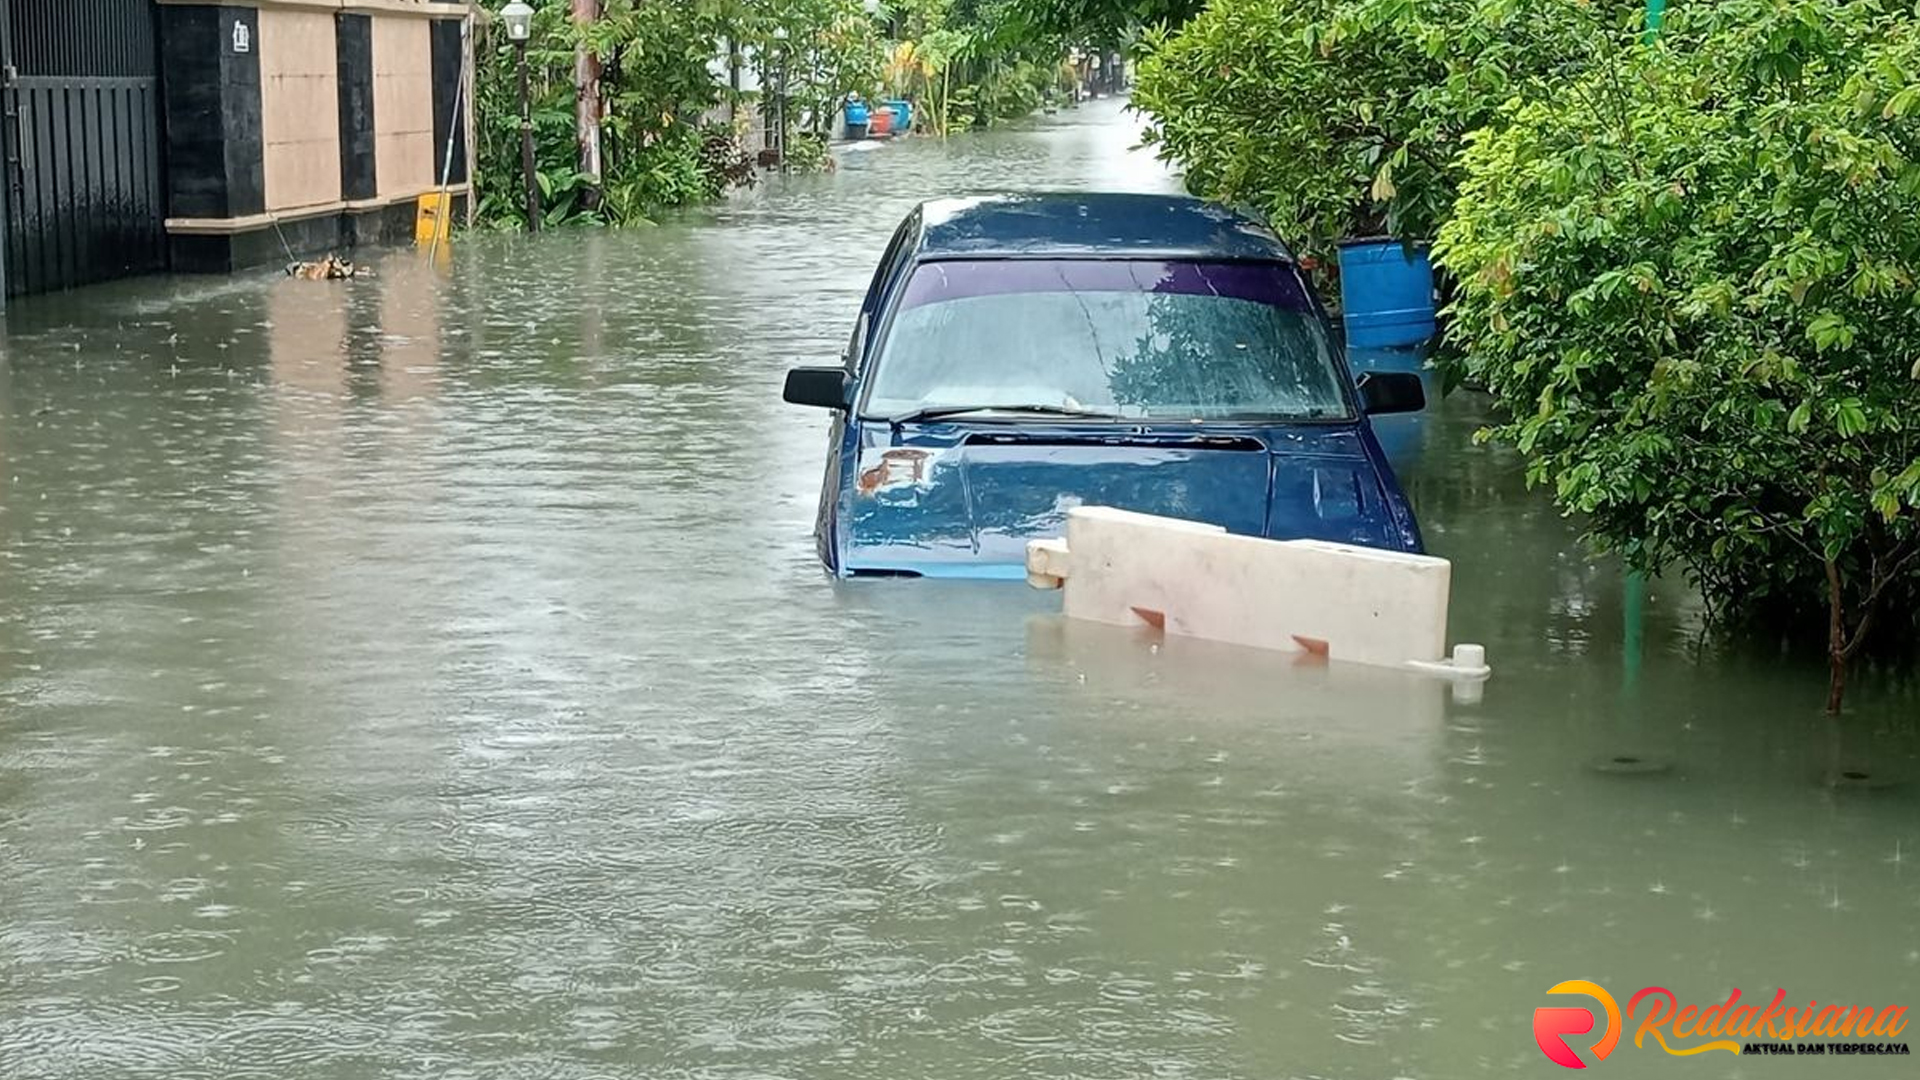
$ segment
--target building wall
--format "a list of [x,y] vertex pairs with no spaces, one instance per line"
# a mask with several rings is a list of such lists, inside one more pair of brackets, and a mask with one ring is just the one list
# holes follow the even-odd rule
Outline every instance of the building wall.
[[[743,149],[749,155],[757,155],[767,148],[766,125],[757,97],[739,105],[721,104],[708,109],[701,117],[702,124],[728,124],[733,126]],[[759,61],[753,50],[749,48],[743,51],[737,75],[737,88],[743,93],[756,94],[761,89],[758,74]],[[731,56],[723,43],[708,65],[708,71],[717,85],[723,88],[733,86],[736,76],[731,64]]]
[[283,242],[301,256],[346,248],[403,231],[421,194],[437,188],[448,142],[454,146],[449,182],[456,203],[467,195],[466,129],[472,118],[470,101],[457,108],[467,45],[461,29],[469,7],[458,0],[161,0],[161,62],[173,77],[164,81],[169,155],[168,237],[172,264],[181,270],[223,270],[285,256]]
[[260,11],[258,38],[262,84],[262,118],[266,205],[271,212],[338,202],[342,196],[341,134],[338,116],[340,102],[334,15],[326,12],[267,8]]
[[375,16],[373,23],[374,107],[377,186],[382,197],[414,195],[436,186],[432,47],[430,23],[420,18]]

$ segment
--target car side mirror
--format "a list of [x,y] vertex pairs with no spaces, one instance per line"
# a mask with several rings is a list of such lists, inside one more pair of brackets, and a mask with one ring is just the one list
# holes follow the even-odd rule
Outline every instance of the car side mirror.
[[853,379],[847,370],[842,366],[794,368],[787,373],[783,396],[785,402],[801,405],[844,410],[850,407],[852,401]]
[[1367,415],[1382,415],[1420,412],[1426,407],[1424,383],[1419,375],[1407,372],[1365,372],[1359,378],[1356,384],[1363,410]]

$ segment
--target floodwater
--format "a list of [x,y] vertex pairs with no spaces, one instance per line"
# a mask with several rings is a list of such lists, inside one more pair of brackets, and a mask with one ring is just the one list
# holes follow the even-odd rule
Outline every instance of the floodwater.
[[[864,281],[895,221],[922,196],[997,188],[1173,188],[1109,102],[1001,134],[849,152],[838,175],[775,182],[724,207],[632,232],[462,239],[446,274],[397,251],[365,282],[178,279],[104,287],[15,307],[0,368],[0,1075],[8,1080],[250,1078],[1423,1078],[1545,1075],[1530,1020],[1560,980],[1593,979],[1620,1002],[1653,984],[1701,1006],[1726,1000],[1920,1006],[1920,701],[1909,682],[1866,675],[1843,724],[1825,722],[1816,664],[1714,647],[1684,586],[1656,580],[1645,599],[1636,663],[1620,576],[1589,559],[1505,452],[1470,444],[1485,404],[1461,395],[1403,438],[1406,480],[1435,552],[1455,560],[1454,639],[1484,642],[1497,672],[1476,704],[1433,682],[1062,623],[1056,597],[1008,584],[825,580],[810,542],[826,418],[779,402],[784,367],[836,356]],[[1716,1052],[1674,1061],[1629,1028],[1604,1068],[1619,1076],[1913,1076],[1911,1059],[1776,1063]]]

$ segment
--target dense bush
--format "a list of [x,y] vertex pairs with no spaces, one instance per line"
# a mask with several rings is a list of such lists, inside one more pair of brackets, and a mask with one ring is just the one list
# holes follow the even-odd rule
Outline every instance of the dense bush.
[[1189,186],[1199,194],[1256,209],[1309,253],[1324,255],[1342,238],[1383,235],[1429,240],[1451,211],[1460,175],[1456,158],[1466,135],[1495,119],[1502,103],[1569,77],[1588,62],[1595,35],[1639,17],[1638,0],[1586,4],[1568,0],[1216,0],[1180,31],[1152,31],[1145,40],[1134,101],[1150,118],[1146,140],[1185,170]]
[[1912,8],[1877,0],[1726,0],[1677,7],[1657,45],[1616,36],[1600,65],[1537,101],[1515,105],[1466,152],[1459,200],[1437,248],[1459,283],[1452,323],[1478,376],[1503,399],[1509,418],[1495,430],[1527,455],[1530,479],[1550,484],[1563,507],[1584,514],[1591,536],[1642,569],[1680,562],[1722,612],[1816,598],[1834,675],[1829,707],[1837,712],[1847,664],[1883,625],[1910,626],[1920,566],[1920,312],[1920,34]]
[[1251,206],[1314,252],[1354,235],[1439,236],[1436,254],[1458,292],[1449,314],[1449,348],[1500,398],[1506,419],[1491,433],[1513,442],[1567,510],[1582,514],[1592,537],[1642,570],[1682,564],[1722,618],[1812,618],[1828,648],[1837,711],[1848,662],[1877,639],[1897,641],[1920,625],[1920,353],[1920,319],[1920,52],[1914,7],[1889,0],[1706,0],[1676,7],[1657,42],[1642,32],[1641,4],[1563,0],[1216,0],[1181,33],[1150,36],[1135,99],[1151,116],[1150,137],[1202,194]]
[[829,172],[835,170],[836,164],[825,136],[812,133],[802,133],[792,138],[786,148],[786,166],[789,172],[806,173]]
[[700,155],[700,168],[707,199],[713,200],[736,188],[751,187],[757,181],[756,165],[751,155],[747,154],[738,135],[730,125],[711,124],[703,128]]
[[623,155],[604,180],[602,206],[606,218],[613,222],[641,221],[660,208],[687,205],[712,199],[725,190],[706,167],[703,130],[691,123],[676,123],[651,136],[650,142]]
[[978,112],[985,122],[994,123],[1024,118],[1039,109],[1055,81],[1054,71],[1023,59],[1013,63],[997,65],[980,80],[978,94]]

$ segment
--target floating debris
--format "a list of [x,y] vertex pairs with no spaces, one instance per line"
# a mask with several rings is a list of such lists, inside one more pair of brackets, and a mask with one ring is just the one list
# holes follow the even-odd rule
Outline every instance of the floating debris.
[[371,267],[359,266],[337,255],[330,255],[320,261],[290,263],[287,267],[288,276],[306,280],[339,280],[374,276]]
[[1612,755],[1605,755],[1592,760],[1588,765],[1593,771],[1610,774],[1627,775],[1656,775],[1671,771],[1672,763],[1661,759],[1634,753],[1621,753]]
[[1821,771],[1816,779],[1820,785],[1838,791],[1851,791],[1862,792],[1887,790],[1901,786],[1901,780],[1895,776],[1875,773],[1863,765]]

